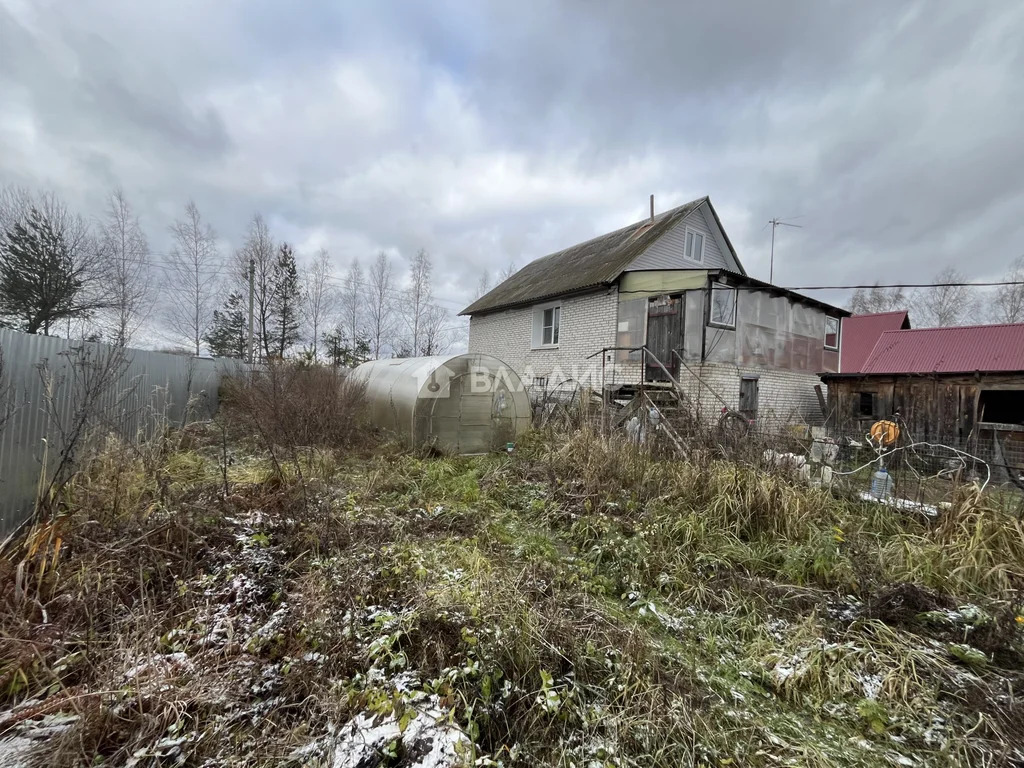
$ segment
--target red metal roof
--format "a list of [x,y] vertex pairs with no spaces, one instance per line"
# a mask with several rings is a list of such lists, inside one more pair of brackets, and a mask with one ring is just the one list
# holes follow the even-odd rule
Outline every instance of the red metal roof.
[[856,315],[843,319],[841,337],[840,373],[848,373],[860,371],[882,333],[890,330],[909,329],[910,325],[907,311],[888,312]]
[[886,331],[882,333],[860,372],[867,374],[913,374],[1024,371],[1024,324],[1004,324]]

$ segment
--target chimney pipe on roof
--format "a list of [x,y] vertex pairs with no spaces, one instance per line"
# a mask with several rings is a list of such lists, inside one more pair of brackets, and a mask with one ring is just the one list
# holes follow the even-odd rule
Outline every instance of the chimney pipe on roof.
[[650,218],[653,223],[655,214],[654,211],[654,194],[650,194]]

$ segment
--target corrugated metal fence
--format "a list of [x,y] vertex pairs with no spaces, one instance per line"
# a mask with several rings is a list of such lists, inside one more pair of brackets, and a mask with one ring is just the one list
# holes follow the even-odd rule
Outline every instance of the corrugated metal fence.
[[122,350],[109,345],[33,335],[0,329],[0,350],[3,371],[0,380],[0,537],[13,529],[32,513],[45,458],[48,478],[54,472],[72,432],[79,430],[91,436],[112,431],[128,438],[151,433],[156,426],[210,416],[216,410],[219,381],[224,372],[240,372],[244,366],[236,361],[204,359],[129,349]]

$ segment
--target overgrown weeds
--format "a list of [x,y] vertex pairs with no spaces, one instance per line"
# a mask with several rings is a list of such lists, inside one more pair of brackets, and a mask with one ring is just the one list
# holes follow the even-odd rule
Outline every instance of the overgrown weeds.
[[272,361],[241,378],[229,379],[222,384],[222,405],[229,420],[257,434],[270,449],[283,448],[289,451],[299,448],[318,447],[334,450],[345,450],[367,443],[368,424],[366,414],[365,386],[331,367],[283,361]]
[[424,748],[446,756],[438,765],[523,766],[1013,765],[1024,759],[1020,692],[1024,623],[1019,597],[1022,536],[984,496],[967,494],[935,522],[796,484],[789,477],[709,452],[688,463],[658,460],[628,445],[601,440],[589,432],[528,434],[511,457],[422,457],[385,446],[356,456],[361,436],[276,423],[257,406],[275,386],[269,379],[224,410],[224,424],[192,427],[146,452],[111,443],[70,484],[60,528],[33,530],[24,562],[1,564],[0,666],[6,739],[54,728],[35,756],[45,764],[424,766]]

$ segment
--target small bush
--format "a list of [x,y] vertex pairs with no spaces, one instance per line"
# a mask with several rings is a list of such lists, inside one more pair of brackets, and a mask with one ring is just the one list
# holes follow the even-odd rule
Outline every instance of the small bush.
[[223,406],[227,418],[255,431],[269,448],[282,447],[289,449],[316,447],[345,450],[368,442],[367,412],[364,385],[327,367],[275,361],[241,379],[229,379],[222,387]]

